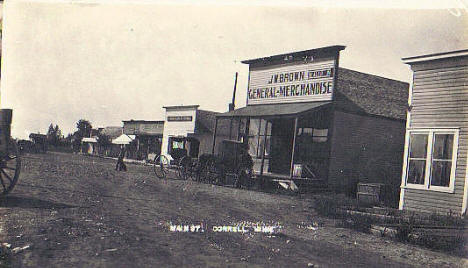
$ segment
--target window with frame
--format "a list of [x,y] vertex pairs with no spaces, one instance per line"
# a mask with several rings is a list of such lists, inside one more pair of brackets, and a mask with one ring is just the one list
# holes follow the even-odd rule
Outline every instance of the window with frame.
[[271,123],[266,120],[262,119],[250,119],[249,132],[248,138],[249,150],[249,154],[253,157],[257,158],[261,158],[264,150],[265,152],[265,158],[269,158],[270,154],[271,129]]
[[298,128],[298,134],[297,132],[298,137],[312,137],[311,142],[318,143],[320,143],[327,142],[328,138],[328,129],[322,129],[307,127],[300,127],[302,128]]
[[453,192],[453,188],[455,176],[458,134],[458,130],[435,130],[410,130],[408,134],[409,141],[406,168],[406,187],[411,188],[437,190],[448,192]]

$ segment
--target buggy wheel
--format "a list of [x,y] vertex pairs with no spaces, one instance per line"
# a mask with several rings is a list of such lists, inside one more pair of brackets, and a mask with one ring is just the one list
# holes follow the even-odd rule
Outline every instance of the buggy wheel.
[[199,163],[197,168],[197,180],[200,182],[204,182],[208,180],[207,162],[204,163],[206,164]]
[[196,160],[195,163],[192,164],[192,180],[200,182],[202,178],[202,175],[203,169],[199,160]]
[[16,142],[14,140],[10,139],[8,148],[8,152],[0,159],[0,182],[1,184],[0,197],[6,196],[14,187],[19,177],[21,166],[21,160]]
[[163,155],[159,155],[155,158],[154,163],[154,171],[157,177],[161,179],[165,178],[168,172],[169,161],[167,157]]
[[210,159],[207,163],[206,165],[206,169],[207,177],[208,181],[213,184],[220,185],[222,184],[222,182],[221,178],[222,174],[221,170],[214,159]]
[[178,171],[178,176],[180,179],[187,180],[190,170],[190,166],[191,164],[189,158],[186,156],[185,156],[180,159],[177,167]]
[[236,186],[237,188],[241,188],[243,186],[247,188],[247,189],[251,188],[252,184],[251,170],[243,168],[240,168],[238,174],[238,180]]

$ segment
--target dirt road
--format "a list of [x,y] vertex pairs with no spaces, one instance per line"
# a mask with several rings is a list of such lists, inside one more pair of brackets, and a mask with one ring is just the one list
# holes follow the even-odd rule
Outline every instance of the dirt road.
[[[313,199],[320,195],[298,196],[276,195],[173,179],[165,180],[157,179],[149,166],[128,165],[129,172],[114,172],[115,161],[70,154],[49,153],[44,155],[26,155],[23,160],[23,168],[19,183],[8,198],[0,202],[0,242],[11,243],[11,248],[31,246],[1,261],[1,265],[15,267],[306,267],[378,267],[386,266],[399,267],[461,267],[468,264],[467,260],[345,229],[335,228],[332,221],[317,216],[313,208]],[[281,225],[282,229],[273,234],[253,232],[241,233],[213,232],[213,226],[234,225],[243,222],[261,222],[266,226]],[[204,232],[187,233],[170,231],[170,222],[174,224],[203,225]]]

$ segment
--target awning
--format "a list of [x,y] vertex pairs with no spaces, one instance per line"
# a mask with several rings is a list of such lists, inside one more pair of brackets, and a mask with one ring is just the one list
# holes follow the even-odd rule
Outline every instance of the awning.
[[93,137],[85,137],[80,141],[84,142],[93,143],[97,143],[97,139]]
[[131,142],[135,139],[135,135],[129,135],[123,134],[121,135],[112,141],[113,144],[125,145],[130,143]]
[[323,101],[321,102],[293,103],[272,104],[256,105],[251,105],[238,109],[228,112],[216,115],[218,117],[257,117],[278,116],[295,115],[322,108],[332,103],[328,101]]

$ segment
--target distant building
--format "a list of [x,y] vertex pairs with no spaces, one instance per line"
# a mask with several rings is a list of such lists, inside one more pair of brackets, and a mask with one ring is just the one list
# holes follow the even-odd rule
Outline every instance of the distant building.
[[164,128],[164,121],[157,121],[135,120],[128,120],[123,122],[123,134],[131,138],[133,134],[135,138],[129,143],[127,153],[128,157],[141,160],[145,159],[147,160],[152,159],[156,156],[160,154],[162,140]]
[[32,151],[37,153],[40,152],[44,153],[47,152],[48,147],[47,136],[48,135],[36,133],[30,133],[29,137],[33,144],[33,146]]
[[88,137],[83,137],[81,140],[81,153],[88,154],[97,154],[99,153],[98,148],[98,137],[100,133],[102,130],[102,128],[94,128],[90,130],[90,136]]
[[100,146],[99,151],[100,149],[100,154],[107,156],[113,157],[117,157],[120,151],[120,145],[115,144],[112,142],[122,135],[123,131],[123,127],[119,126],[106,126],[108,127],[104,127],[100,132],[100,136],[104,135],[108,137],[110,143],[104,146]]
[[97,137],[83,137],[81,141],[81,153],[88,154],[98,154],[98,144]]
[[434,54],[405,58],[404,62],[410,65],[413,72],[413,79],[409,97],[409,109],[406,130],[405,154],[401,181],[400,209],[445,213],[457,213],[466,214],[468,203],[468,170],[467,166],[468,140],[468,50]]
[[[180,158],[181,156],[188,155],[195,158],[203,154],[212,154],[213,136],[217,112],[203,110],[199,109],[199,105],[186,105],[184,106],[165,106],[165,121],[163,137],[161,151],[163,155],[171,156],[171,158],[176,159]],[[222,130],[217,134],[226,136],[225,135],[226,128],[220,128]]]

